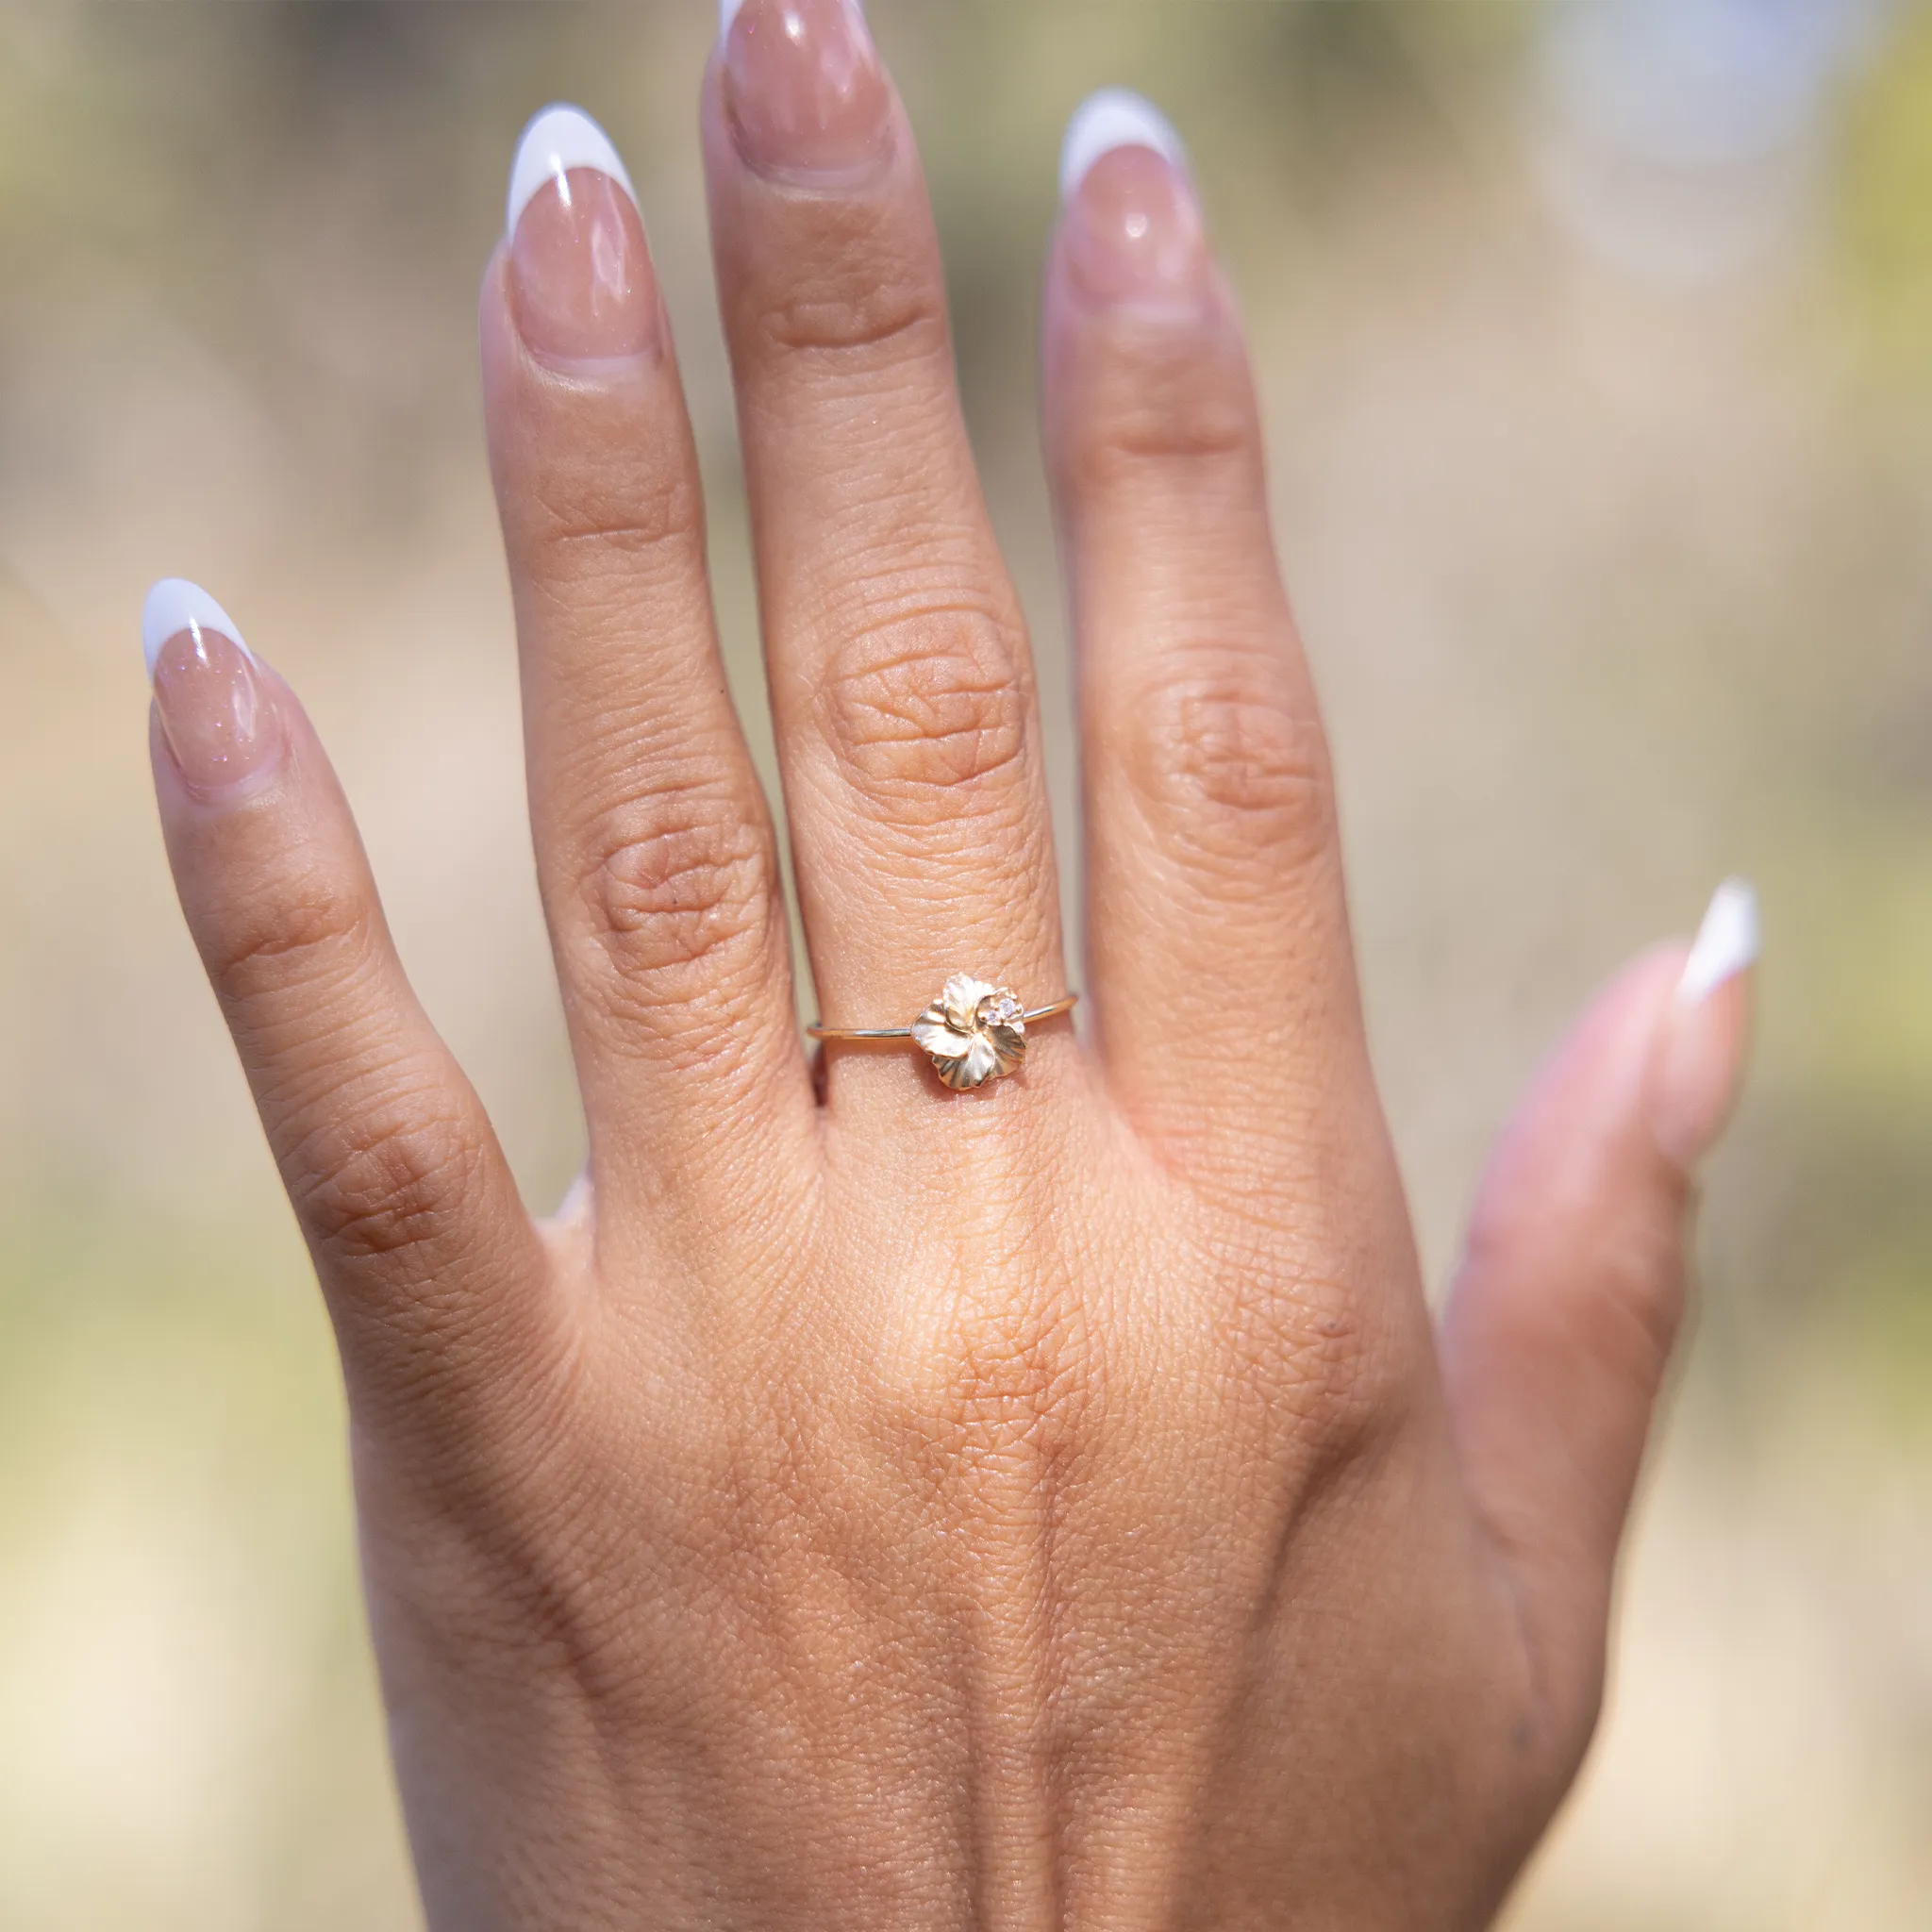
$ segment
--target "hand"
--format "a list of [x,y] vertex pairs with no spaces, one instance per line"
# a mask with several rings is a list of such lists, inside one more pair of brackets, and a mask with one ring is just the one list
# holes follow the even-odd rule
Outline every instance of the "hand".
[[[1614,1555],[1679,1308],[1689,1173],[1723,1124],[1745,1050],[1749,902],[1723,894],[1695,958],[1666,945],[1615,981],[1540,1080],[1490,1176],[1442,1334],[1433,1332],[1362,1037],[1323,733],[1271,548],[1255,404],[1236,323],[1173,137],[1141,105],[1116,99],[1082,112],[1048,275],[1045,414],[1077,620],[1092,1043],[1061,1020],[1033,1027],[1023,1072],[954,1094],[910,1045],[828,1047],[816,1084],[795,1026],[777,857],[712,635],[698,479],[664,312],[621,163],[581,116],[553,112],[526,136],[481,308],[488,425],[519,620],[536,852],[590,1128],[589,1175],[557,1221],[532,1224],[477,1102],[405,985],[346,808],[295,698],[201,592],[161,585],[148,609],[157,782],[176,880],[329,1300],[348,1383],[369,1599],[405,1804],[432,1924],[441,1928],[1462,1927],[1489,1916],[1574,1774],[1597,1709]],[[901,1025],[961,970],[1046,1005],[1066,986],[1032,666],[961,429],[934,235],[909,129],[850,0],[746,0],[707,77],[703,121],[721,293],[736,373],[774,716],[810,961],[829,1022]]]

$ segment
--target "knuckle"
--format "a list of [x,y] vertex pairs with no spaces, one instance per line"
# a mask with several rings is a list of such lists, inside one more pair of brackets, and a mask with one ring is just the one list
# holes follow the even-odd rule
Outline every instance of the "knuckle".
[[1269,1405],[1291,1434],[1298,1467],[1334,1471],[1372,1457],[1412,1420],[1424,1376],[1424,1344],[1400,1309],[1361,1285],[1373,1277],[1374,1258],[1341,1235],[1310,1230],[1285,1243],[1279,1227],[1237,1208],[1214,1240],[1207,1276],[1217,1283],[1217,1302],[1226,1309],[1224,1331],[1235,1379],[1268,1392]]
[[1093,1442],[1104,1400],[1097,1361],[1070,1306],[1023,1294],[1002,1302],[908,1324],[900,1342],[878,1365],[880,1392],[896,1432],[941,1457],[946,1466],[983,1492],[988,1482],[1011,1481],[1024,1492],[1040,1481],[1049,1463],[1065,1469]]
[[1135,397],[1097,422],[1075,444],[1075,478],[1105,494],[1154,469],[1186,473],[1174,480],[1177,488],[1209,488],[1217,497],[1246,493],[1255,487],[1259,466],[1258,435],[1247,412],[1211,399],[1174,398],[1164,408],[1159,397]]
[[774,921],[772,865],[765,824],[735,793],[694,787],[644,797],[605,816],[584,876],[582,894],[597,941],[629,971],[655,974],[703,965],[713,981],[721,960],[740,950],[762,958]]
[[895,815],[949,816],[1008,791],[1024,768],[1030,699],[1009,627],[980,607],[934,605],[895,618],[845,645],[821,691],[824,729],[841,762],[862,790],[893,805]]
[[1297,869],[1325,858],[1334,848],[1337,831],[1331,768],[1325,738],[1310,705],[1295,702],[1276,666],[1262,670],[1235,666],[1218,676],[1170,683],[1139,708],[1142,724],[1128,771],[1153,830],[1170,849],[1212,872],[1232,865],[1244,871],[1257,861]]
[[1063,1425],[1085,1390],[1085,1362],[1051,1310],[1021,1306],[959,1324],[946,1356],[947,1407],[968,1431],[986,1430],[997,1441],[1016,1426],[1027,1432],[1050,1421]]
[[1338,1283],[1312,1289],[1303,1283],[1299,1316],[1284,1339],[1300,1384],[1307,1433],[1322,1458],[1334,1465],[1353,1464],[1369,1455],[1405,1424],[1412,1403],[1412,1387],[1399,1353],[1373,1330],[1360,1306],[1359,1296]]
[[1634,1222],[1611,1232],[1600,1244],[1601,1291],[1592,1304],[1592,1351],[1637,1392],[1650,1397],[1660,1384],[1681,1331],[1685,1304],[1681,1237],[1674,1214]]
[[542,534],[554,557],[570,572],[594,571],[604,564],[625,568],[662,550],[687,545],[702,531],[704,514],[700,484],[689,466],[679,463],[643,471],[628,470],[620,476],[598,475],[574,478],[549,491],[545,499]]
[[778,351],[877,359],[882,354],[891,358],[947,356],[950,339],[942,303],[936,290],[905,275],[886,273],[878,275],[807,277],[775,290],[757,319],[760,334]]
[[367,906],[322,882],[298,880],[283,887],[271,900],[265,892],[252,902],[264,908],[264,916],[242,929],[229,933],[205,949],[208,974],[217,997],[227,1007],[244,1006],[296,987],[308,987],[364,958],[373,932]]
[[447,1230],[457,1203],[462,1199],[482,1160],[483,1151],[462,1124],[409,1094],[396,1100],[394,1116],[346,1127],[331,1127],[310,1137],[291,1158],[290,1191],[317,1253],[339,1262],[393,1259],[435,1242]]
[[1223,475],[1242,493],[1257,489],[1262,444],[1252,387],[1240,353],[1203,353],[1192,338],[1177,342],[1164,339],[1115,344],[1114,353],[1087,376],[1085,408],[1076,410],[1065,454],[1076,483],[1103,491],[1142,475],[1150,466],[1184,472],[1190,488]]

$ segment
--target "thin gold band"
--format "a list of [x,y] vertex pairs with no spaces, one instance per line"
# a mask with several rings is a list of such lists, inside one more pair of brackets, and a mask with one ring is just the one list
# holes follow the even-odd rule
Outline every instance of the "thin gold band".
[[[913,1038],[913,1029],[909,1026],[872,1029],[844,1029],[828,1027],[815,1023],[807,1028],[808,1036],[821,1041],[854,1041],[908,1040]],[[1071,992],[1053,1004],[1024,1012],[1024,1021],[1028,1024],[1046,1021],[1069,1012],[1078,1004],[1080,993]]]

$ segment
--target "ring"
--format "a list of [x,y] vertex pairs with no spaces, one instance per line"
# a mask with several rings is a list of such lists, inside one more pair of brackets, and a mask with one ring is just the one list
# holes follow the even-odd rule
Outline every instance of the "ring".
[[943,1085],[956,1091],[971,1091],[1018,1071],[1025,1063],[1028,1025],[1067,1014],[1077,1003],[1080,994],[1071,992],[1052,1004],[1029,1011],[1010,990],[962,974],[950,976],[939,997],[908,1026],[891,1028],[834,1028],[816,1023],[807,1029],[810,1038],[823,1041],[912,1041],[927,1055]]

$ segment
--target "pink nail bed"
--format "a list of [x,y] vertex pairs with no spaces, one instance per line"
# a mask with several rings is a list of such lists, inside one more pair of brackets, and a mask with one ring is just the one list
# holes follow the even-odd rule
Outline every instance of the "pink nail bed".
[[150,591],[143,613],[143,648],[163,735],[183,782],[203,795],[226,792],[266,774],[279,759],[285,741],[280,719],[262,682],[257,663],[225,611],[196,586],[180,579],[163,579]]
[[1066,211],[1066,242],[1071,270],[1085,292],[1102,303],[1195,302],[1210,286],[1211,263],[1199,207],[1179,140],[1162,115],[1139,97],[1116,89],[1093,96],[1070,123],[1063,152],[1061,184]]
[[743,0],[726,10],[723,45],[724,105],[734,144],[748,165],[761,173],[810,182],[835,183],[867,173],[886,153],[891,129],[889,88],[858,0]]
[[595,123],[576,108],[559,105],[541,111],[525,129],[513,161],[507,210],[511,303],[520,335],[538,357],[570,370],[633,358],[652,351],[660,340],[660,312],[655,275],[634,191],[615,148]]

